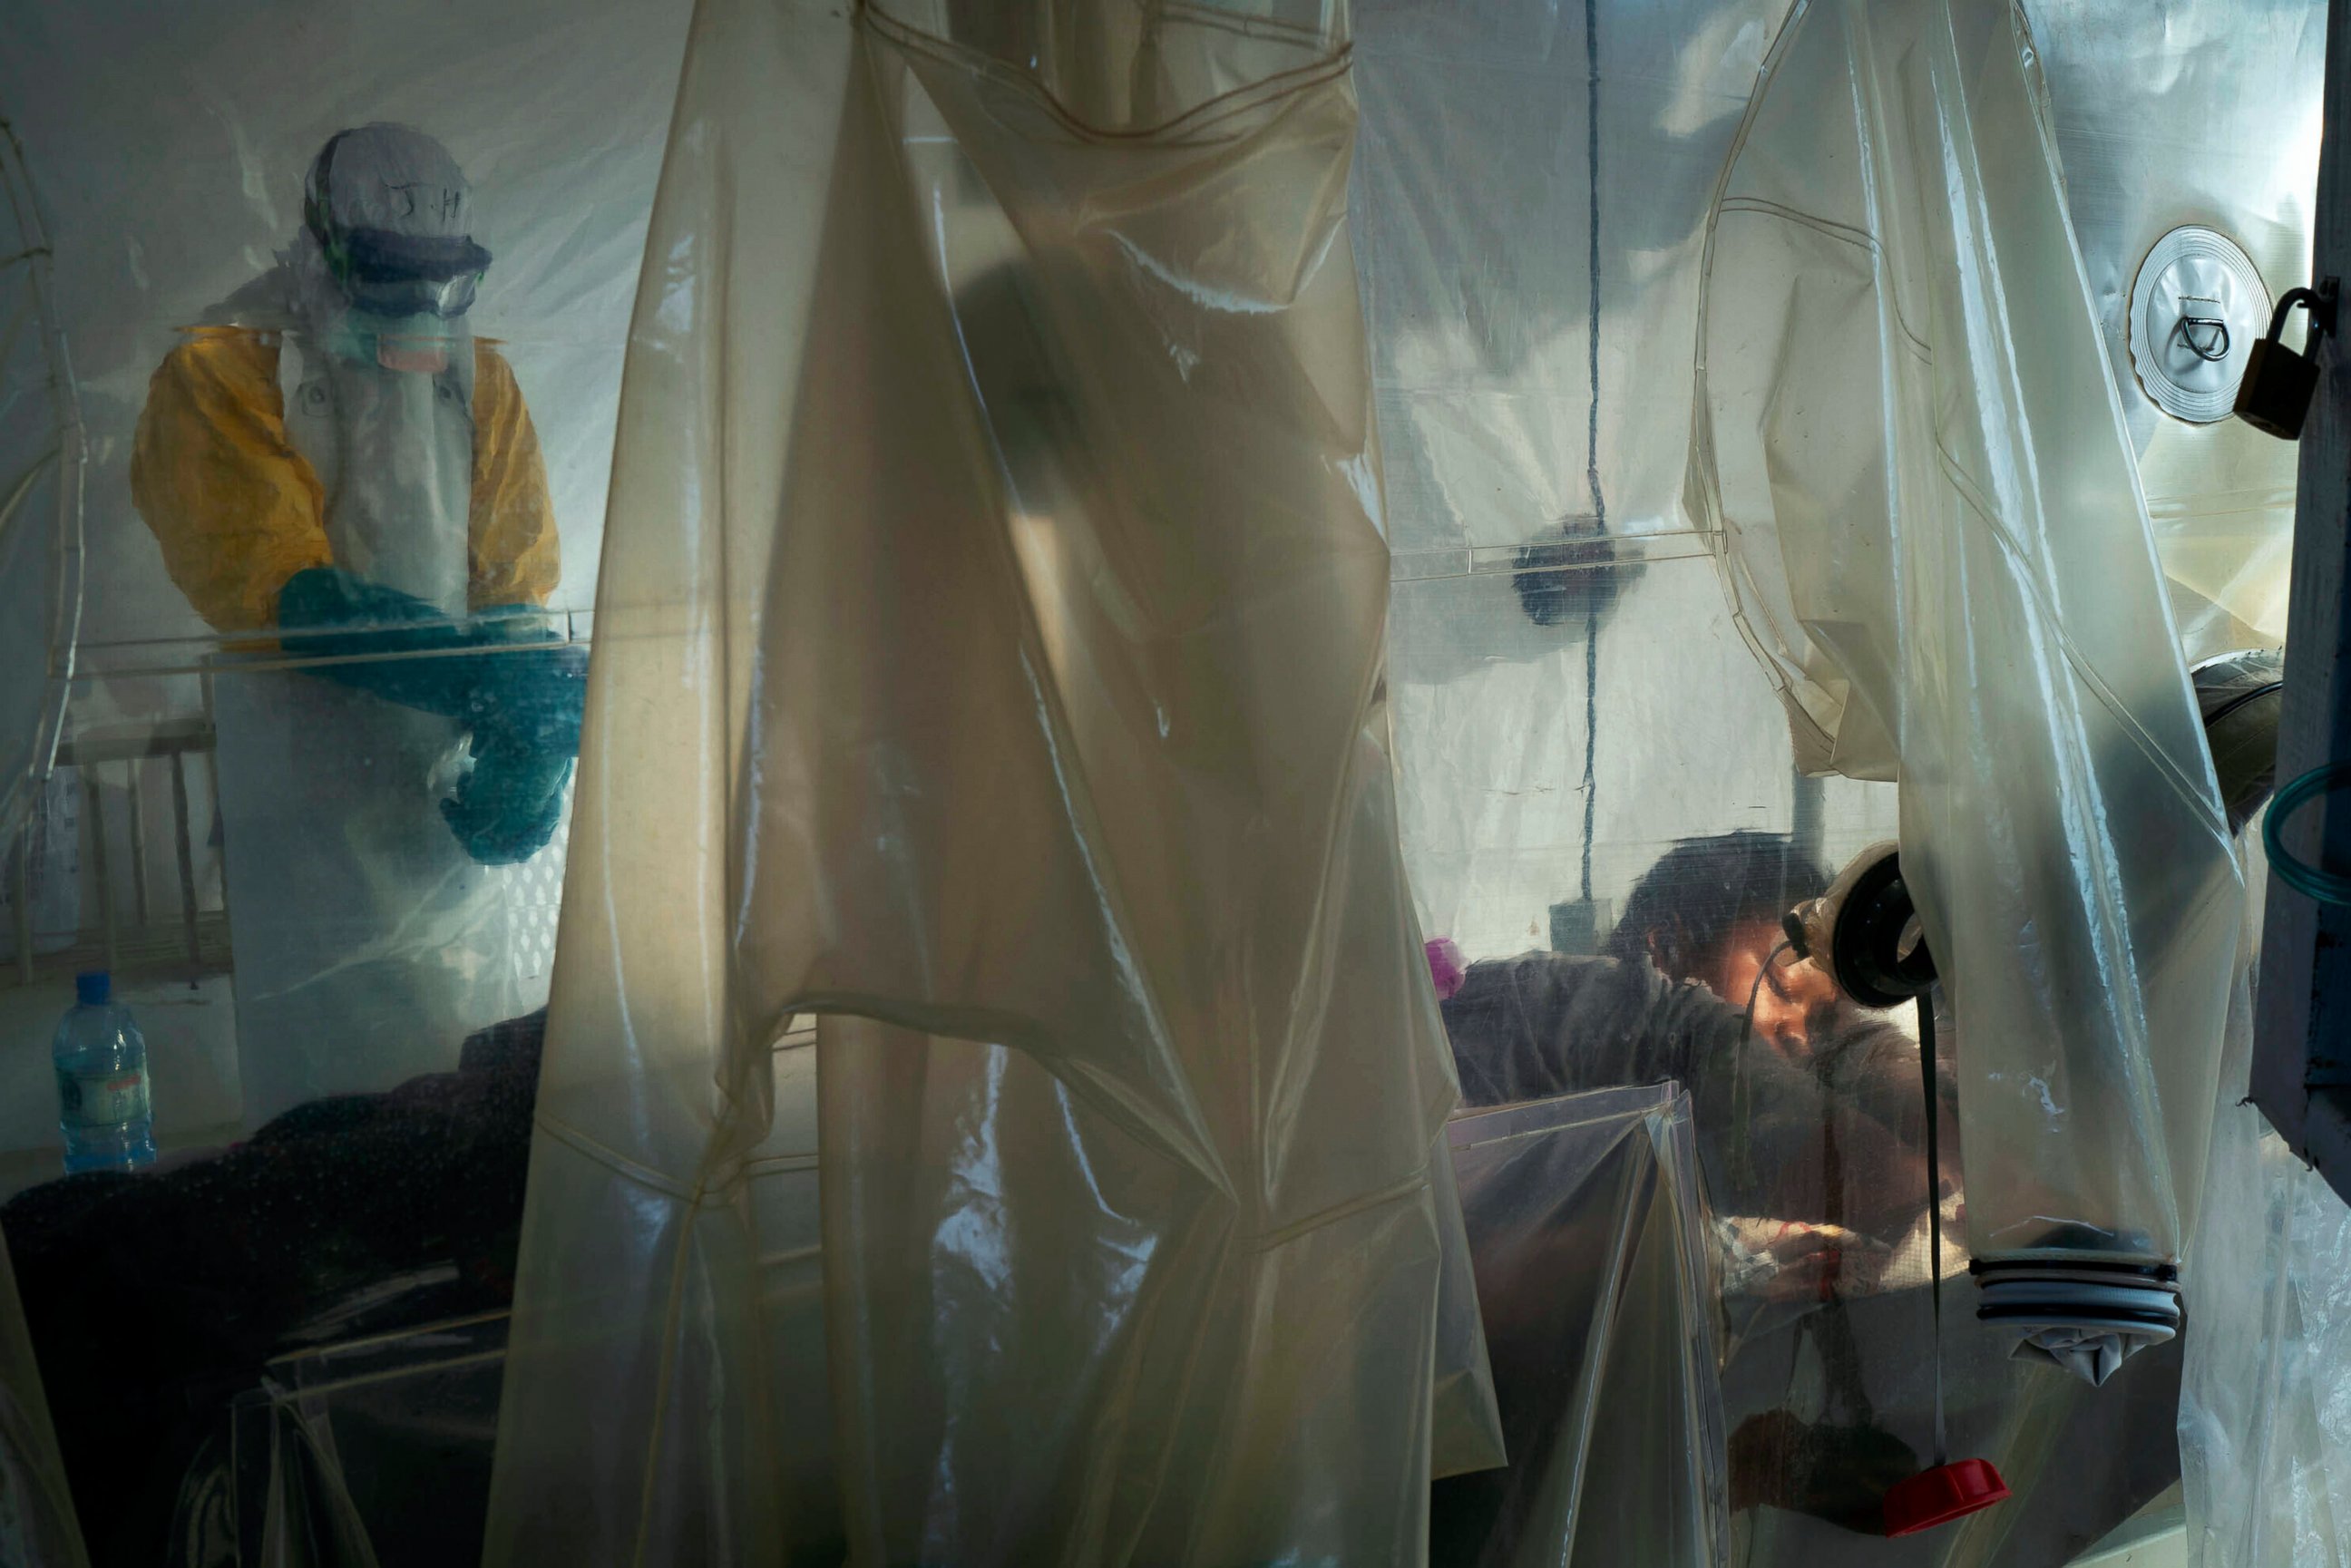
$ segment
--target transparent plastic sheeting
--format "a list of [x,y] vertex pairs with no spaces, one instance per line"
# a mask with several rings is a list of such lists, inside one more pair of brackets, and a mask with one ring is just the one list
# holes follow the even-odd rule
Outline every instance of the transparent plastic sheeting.
[[[1671,1562],[1692,1535],[1689,1489],[1715,1487],[1727,1500],[1730,1562],[1750,1564],[1970,1564],[2067,1562],[2179,1479],[2179,1342],[2138,1355],[2098,1388],[2013,1356],[2001,1339],[1955,1323],[1939,1344],[1928,1291],[1920,1129],[1881,1121],[1896,1100],[1920,1110],[1916,1044],[1886,1026],[1818,1019],[1801,1051],[1785,1035],[1733,1057],[1720,1043],[1741,1034],[1740,1012],[1697,987],[1654,987],[1641,1017],[1622,1008],[1626,966],[1607,958],[1534,954],[1499,965],[1474,965],[1447,1008],[1467,1099],[1494,1091],[1498,1063],[1532,1064],[1547,1054],[1539,1033],[1502,1041],[1492,1027],[1566,1011],[1558,1056],[1588,1082],[1619,1075],[1628,1040],[1687,1039],[1703,1066],[1664,1086],[1610,1088],[1458,1113],[1451,1124],[1510,1467],[1440,1482],[1433,1501],[1432,1562],[1561,1560],[1604,1541],[1604,1561]],[[1656,1181],[1707,1189],[1703,1320],[1721,1348],[1721,1439],[1694,1416],[1685,1339],[1694,1320],[1630,1262],[1637,1224],[1666,1225],[1669,1200],[1637,1185],[1654,1159]],[[1952,1452],[1991,1458],[2014,1490],[2011,1501],[1959,1527],[1889,1543],[1881,1534],[1885,1490],[1932,1462],[1940,1358]],[[1671,1104],[1691,1146],[1686,1162],[1638,1131],[1644,1116]],[[1945,1274],[1965,1270],[1953,1220],[1965,1194],[1953,1184],[1946,1203]],[[1692,874],[1672,904],[1694,922],[1704,917],[1705,886]],[[1592,1334],[1592,1292],[1621,1292],[1615,1316]],[[1637,1485],[1607,1467],[1641,1453]],[[1638,1389],[1593,1387],[1638,1366]],[[1614,1532],[1630,1529],[1651,1536],[1631,1551]],[[1812,1059],[1792,1083],[1784,1054]]]
[[0,105],[0,318],[11,323],[0,340],[0,669],[7,672],[0,683],[0,846],[11,846],[46,784],[58,738],[83,596],[82,493],[86,450],[69,358],[52,301],[54,256],[34,179]]
[[[2030,7],[2074,226],[2107,356],[2116,383],[2183,645],[2191,662],[2229,650],[2283,644],[2295,482],[2294,450],[2231,418],[2199,424],[2167,416],[2143,389],[2133,353],[2148,351],[2146,330],[2129,320],[2134,278],[2158,241],[2181,225],[2209,225],[2244,248],[2273,299],[2309,279],[2326,16],[2323,0],[2056,0]],[[2286,340],[2301,342],[2298,319]]]
[[[2222,1105],[2216,1114],[2203,1202],[2205,1220],[2189,1249],[2189,1331],[2178,1423],[2190,1563],[2194,1568],[2332,1568],[2351,1550],[2351,1212],[2243,1099],[2252,1055],[2252,1000],[2241,995],[2230,1019]],[[2243,950],[2249,969],[2260,950],[2259,925],[2266,879],[2259,818],[2246,825],[2241,840],[2250,893]]]
[[[319,1096],[391,1089],[421,1073],[449,1071],[469,1034],[545,1006],[552,967],[565,853],[560,747],[549,747],[556,816],[544,841],[516,863],[480,861],[461,841],[440,801],[467,798],[490,731],[525,728],[534,710],[578,709],[577,678],[559,683],[557,695],[528,679],[528,651],[436,660],[474,686],[485,721],[474,725],[381,699],[304,669],[222,663],[212,680],[223,875],[233,946],[241,1121],[248,1130]],[[373,667],[400,673],[424,667],[417,661],[382,661]]]
[[1695,322],[1704,222],[1714,183],[1787,0],[1614,0],[1585,5],[1510,0],[1464,6],[1434,0],[1366,0],[1353,7],[1363,120],[1353,203],[1386,467],[1391,539],[1401,574],[1464,570],[1469,555],[1577,532],[1678,533],[1692,374],[1683,352]]
[[1467,8],[1437,0],[1363,0],[1353,7],[1361,124],[1349,203],[1374,376],[1395,577],[1389,670],[1405,854],[1425,930],[1455,940],[1469,960],[1511,956],[1552,938],[1561,904],[1584,915],[1561,939],[1591,952],[1642,873],[1677,839],[1740,828],[1802,828],[1811,852],[1834,858],[1892,831],[1891,790],[1795,780],[1783,725],[1724,615],[1705,547],[1682,517],[1699,265],[1709,199],[1786,0],[1604,0],[1593,6],[1505,0]]
[[2239,1224],[2208,1226],[2192,1250],[2191,1312],[2179,1426],[2192,1563],[2199,1568],[2313,1568],[2342,1563],[2351,1535],[2351,1419],[2346,1419],[2343,1370],[2351,1361],[2351,1221],[2337,1197],[2247,1107],[2231,1105],[2218,1117],[2206,1202],[2210,1212],[2241,1217]]
[[1988,1568],[2072,1563],[2179,1479],[2181,1452],[2172,1427],[2179,1403],[2181,1354],[2202,1329],[2137,1354],[2099,1387],[2012,1355],[2008,1345],[1965,1319],[1966,1287],[1946,1284],[1940,1359],[1949,1452],[1991,1459],[2012,1490],[2008,1501],[1946,1527],[1890,1542],[1881,1534],[1886,1489],[1934,1461],[1937,1344],[1928,1294],[1922,1283],[1869,1295],[1837,1288],[1802,1314],[1746,1335],[1722,1373],[1734,1563],[1805,1568]]
[[1704,1567],[1728,1560],[1729,1531],[1713,1294],[1688,1100],[1672,1084],[1598,1091],[1459,1115],[1447,1126],[1510,1464],[1440,1482],[1434,1491],[1429,1561],[1433,1566],[1588,1563]]
[[1904,867],[1966,1036],[1959,1077],[1970,1248],[1979,1259],[2074,1251],[2152,1262],[2175,1258],[2193,1223],[2242,900],[2109,376],[2066,216],[2032,46],[2021,14],[1999,0],[1813,0],[1777,43],[1717,202],[1701,335],[1699,405],[1689,493],[1722,543],[1727,579],[1749,635],[1776,677],[1804,766],[1900,781]]
[[[1455,1089],[1399,860],[1380,687],[1388,560],[1345,195],[1355,121],[1343,37],[1267,14],[1112,8],[1073,30],[1050,6],[979,8],[969,16],[719,1],[696,17],[634,324],[599,604],[598,640],[491,1511],[487,1562],[772,1563],[802,1549],[879,1563],[1416,1563],[1432,1472],[1499,1458],[1491,1420],[1443,1420],[1437,1393],[1486,1386],[1438,1284],[1460,1218],[1431,1170]],[[818,1013],[813,1140],[803,1074],[769,1051],[794,1011]],[[1481,1438],[1479,1456],[1434,1452],[1438,1428]],[[820,1306],[791,1263],[820,1256]]]
[[435,1324],[420,1332],[365,1334],[341,1345],[308,1348],[274,1359],[261,1385],[242,1391],[226,1416],[225,1437],[206,1446],[183,1482],[172,1526],[171,1568],[214,1568],[220,1564],[298,1563],[303,1568],[379,1568],[385,1564],[469,1563],[478,1555],[503,1366],[504,1313],[492,1313]]
[[[13,874],[19,857],[31,854],[31,823],[50,786],[81,591],[80,488],[84,454],[69,369],[49,301],[51,256],[33,190],[13,133],[0,119],[0,309],[13,324],[0,342],[0,871]],[[87,1561],[26,1319],[5,1244],[0,1244],[0,1563],[35,1568],[78,1568]],[[30,921],[14,885],[2,901],[16,925]]]
[[[1784,741],[1729,667],[1716,668],[1707,593],[1678,563],[1693,548],[1682,496],[1694,380],[1680,347],[1695,341],[1707,212],[1787,0],[1603,0],[1592,6],[1502,0],[1468,9],[1425,0],[1359,0],[1353,9],[1362,120],[1350,199],[1384,449],[1387,528],[1398,580],[1391,633],[1391,674],[1406,858],[1425,926],[1457,939],[1470,957],[1507,956],[1549,936],[1550,908],[1573,900],[1602,934],[1640,871],[1676,836],[1762,825],[1822,828],[1814,848],[1833,862],[1896,826],[1890,802],[1837,779],[1791,788]],[[2291,452],[2247,429],[2189,426],[2158,413],[2130,375],[2123,312],[2132,277],[2156,238],[2182,222],[2210,223],[2251,249],[2274,294],[2295,281],[2306,252],[2319,39],[2317,0],[2046,0],[2032,8],[2072,215],[2134,442],[2148,444],[2145,476],[2188,646],[2278,639],[2191,612],[2181,581],[2236,571],[2287,519],[2247,506],[2291,506]],[[1552,570],[1513,578],[1527,547]]]

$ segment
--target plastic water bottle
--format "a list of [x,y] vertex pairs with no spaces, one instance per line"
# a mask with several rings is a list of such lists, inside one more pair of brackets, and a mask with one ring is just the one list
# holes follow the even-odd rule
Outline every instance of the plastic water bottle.
[[100,971],[76,976],[77,1004],[63,1016],[52,1043],[68,1172],[141,1167],[156,1159],[145,1042],[129,1009],[111,1001],[110,974]]

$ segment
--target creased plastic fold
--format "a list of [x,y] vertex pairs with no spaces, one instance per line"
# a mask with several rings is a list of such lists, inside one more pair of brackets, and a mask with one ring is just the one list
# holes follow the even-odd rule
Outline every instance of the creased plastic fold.
[[1670,1084],[1591,1092],[1460,1115],[1448,1125],[1510,1465],[1444,1481],[1436,1490],[1429,1555],[1432,1564],[1711,1564],[1727,1560],[1730,1542],[1714,1299],[1688,1099]]
[[1687,494],[1717,539],[1743,629],[1778,682],[1802,764],[1900,782],[1903,865],[1965,1037],[1959,1071],[1970,1249],[1979,1260],[2070,1252],[2156,1264],[2179,1256],[2200,1185],[2241,898],[2120,415],[2067,219],[2032,41],[2020,12],[1997,0],[1813,1],[1791,22],[1774,51],[1715,205],[1700,340],[1699,428]]
[[2204,1221],[2191,1245],[2189,1301],[2193,1329],[2188,1338],[2178,1422],[2188,1562],[2194,1568],[2316,1568],[2342,1562],[2351,1544],[2351,1217],[2322,1176],[2302,1163],[2245,1096],[2252,1051],[2252,1001],[2267,871],[2258,812],[2241,834],[2241,850],[2249,894],[2242,958],[2252,985],[2240,991],[2232,1009],[2202,1203]]
[[[1209,10],[828,10],[715,0],[696,18],[632,332],[487,1561],[768,1562],[845,1551],[856,1562],[1050,1563],[1417,1562],[1431,1472],[1499,1458],[1477,1335],[1437,1302],[1460,1218],[1430,1164],[1455,1088],[1397,852],[1380,659],[1389,569],[1344,194],[1355,120],[1341,34]],[[771,1070],[770,1044],[796,1012],[819,1014],[814,1076]]]

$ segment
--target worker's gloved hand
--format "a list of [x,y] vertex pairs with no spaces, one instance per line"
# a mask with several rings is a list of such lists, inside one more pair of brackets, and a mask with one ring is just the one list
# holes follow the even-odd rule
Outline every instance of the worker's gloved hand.
[[476,680],[467,695],[465,719],[471,728],[475,764],[455,797],[443,802],[444,816],[470,857],[485,864],[512,863],[527,859],[549,841],[560,814],[562,790],[577,754],[585,692],[586,651],[575,645],[519,648],[466,656],[458,661],[477,667]]
[[329,567],[298,572],[279,594],[280,645],[290,653],[351,661],[316,666],[307,673],[409,706],[459,721],[493,747],[575,755],[584,695],[586,651],[557,641],[541,616],[528,606],[499,606],[456,623],[426,601]]
[[277,604],[280,628],[288,632],[328,630],[359,635],[371,632],[381,637],[404,632],[413,636],[421,623],[446,621],[441,612],[427,601],[400,591],[370,582],[340,569],[321,566],[293,574],[279,591]]
[[441,802],[441,810],[453,833],[470,858],[482,864],[512,864],[529,859],[550,841],[560,818],[563,790],[573,766],[570,753],[498,744],[476,732],[475,766],[458,785],[455,794]]
[[560,814],[562,791],[577,753],[585,691],[586,649],[557,642],[540,617],[528,606],[499,607],[455,623],[428,602],[328,567],[299,572],[280,590],[280,644],[288,652],[351,662],[319,665],[308,673],[461,723],[470,732],[475,767],[440,808],[455,836],[473,859],[487,865],[528,860],[550,841]]
[[[470,628],[451,622],[435,606],[409,594],[367,581],[335,568],[315,568],[296,574],[282,587],[277,602],[281,648],[290,654],[352,661],[310,667],[306,673],[402,705],[453,718],[462,718],[474,676],[473,660],[455,655],[478,643]],[[391,658],[395,654],[417,654],[416,658]]]
[[587,651],[575,643],[543,646],[520,646],[459,659],[473,673],[460,716],[475,735],[477,753],[486,747],[513,752],[570,758],[577,754],[585,694]]

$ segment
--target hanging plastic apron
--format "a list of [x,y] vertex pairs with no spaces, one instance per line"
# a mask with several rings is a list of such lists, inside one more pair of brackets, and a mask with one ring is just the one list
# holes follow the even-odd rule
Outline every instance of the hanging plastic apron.
[[[217,674],[214,689],[246,1125],[255,1126],[298,1103],[324,1094],[387,1088],[419,1073],[453,1068],[465,1034],[543,1001],[546,967],[518,952],[515,894],[537,867],[483,867],[465,856],[437,810],[465,767],[459,725],[299,670]],[[472,343],[460,321],[385,355],[421,367],[398,370],[289,331],[281,338],[278,377],[289,441],[317,471],[327,497],[325,525],[337,565],[366,580],[426,600],[454,617],[465,613],[472,438]]]

